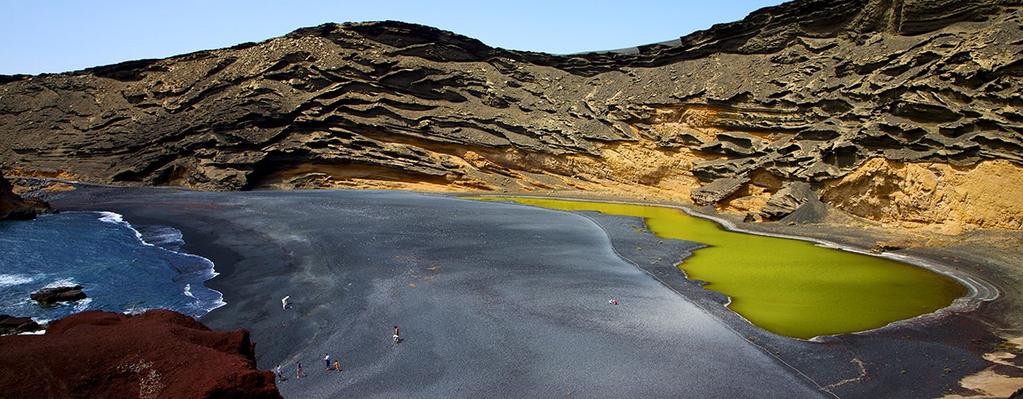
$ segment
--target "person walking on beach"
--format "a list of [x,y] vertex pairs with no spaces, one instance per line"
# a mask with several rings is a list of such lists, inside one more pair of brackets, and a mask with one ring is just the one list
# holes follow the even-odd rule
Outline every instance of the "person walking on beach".
[[286,379],[282,371],[282,369],[281,365],[277,365],[275,369],[274,370],[276,377],[282,382],[286,380]]
[[296,362],[297,371],[296,372],[296,376],[299,380],[300,379],[304,377],[304,374],[301,362]]
[[287,310],[289,303],[290,296],[284,296],[286,297],[282,298],[282,306],[283,310]]
[[329,371],[331,368],[331,359],[329,353],[327,355],[326,353],[324,357],[325,365],[325,369]]
[[342,371],[340,364],[338,359],[335,359],[333,365],[333,369],[339,372]]
[[398,344],[401,340],[400,335],[400,330],[398,325],[393,326],[393,340],[394,344]]

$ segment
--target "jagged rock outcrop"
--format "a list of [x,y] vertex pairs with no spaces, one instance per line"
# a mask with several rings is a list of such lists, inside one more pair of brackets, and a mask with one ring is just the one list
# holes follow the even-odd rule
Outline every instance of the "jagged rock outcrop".
[[81,300],[87,298],[82,286],[74,286],[43,288],[31,294],[29,298],[43,305],[52,305],[61,302],[68,302]]
[[[1022,0],[801,0],[757,11],[742,21],[720,25],[668,42],[615,51],[562,56],[498,49],[450,32],[398,22],[331,24],[297,30],[281,38],[159,60],[143,60],[55,75],[4,77],[0,82],[0,159],[23,171],[59,172],[87,181],[122,184],[175,185],[217,190],[339,186],[459,190],[582,190],[685,199],[777,220],[800,202],[787,187],[799,181],[817,192],[875,159],[966,168],[992,161],[1007,161],[1011,176],[1023,176],[1023,103],[1019,97],[1023,67]],[[877,217],[854,204],[825,195],[825,202],[861,216]],[[963,222],[964,226],[1018,227],[985,219]],[[885,221],[919,223],[895,209]],[[941,190],[961,190],[950,181]],[[945,223],[937,218],[922,223]]]
[[42,201],[28,199],[24,199],[14,193],[11,185],[4,177],[2,171],[0,171],[0,221],[9,219],[14,220],[23,220],[35,218],[39,213],[48,212],[51,210],[48,204]]
[[0,314],[0,335],[20,334],[21,333],[37,331],[41,329],[40,325],[32,319],[28,317],[20,317]]
[[56,398],[280,398],[272,372],[256,370],[252,344],[247,331],[221,332],[212,331],[190,317],[167,310],[153,310],[137,316],[93,311],[76,314],[51,323],[43,335],[0,337],[0,383],[4,397],[19,398],[41,397]]

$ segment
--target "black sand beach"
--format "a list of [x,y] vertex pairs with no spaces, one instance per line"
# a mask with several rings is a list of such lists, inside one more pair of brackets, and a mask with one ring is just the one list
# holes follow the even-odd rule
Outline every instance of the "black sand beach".
[[[722,305],[725,299],[685,280],[673,264],[699,244],[658,239],[645,231],[641,220],[593,214],[573,214],[507,204],[474,202],[442,196],[395,192],[347,191],[206,193],[173,190],[88,187],[56,196],[52,202],[61,209],[109,210],[123,214],[131,224],[168,224],[183,231],[187,250],[213,260],[220,275],[206,285],[223,292],[226,305],[201,319],[212,328],[250,328],[262,369],[282,365],[291,376],[300,360],[308,376],[279,384],[286,397],[555,397],[933,397],[952,390],[960,379],[987,366],[979,355],[996,339],[973,319],[954,314],[864,334],[846,335],[810,342],[775,336],[747,323]],[[323,353],[341,358],[343,373],[323,371]],[[390,328],[400,324],[405,341],[395,347],[390,341]],[[290,294],[293,307],[282,311],[280,298]],[[607,304],[611,297],[621,300],[620,306]]]

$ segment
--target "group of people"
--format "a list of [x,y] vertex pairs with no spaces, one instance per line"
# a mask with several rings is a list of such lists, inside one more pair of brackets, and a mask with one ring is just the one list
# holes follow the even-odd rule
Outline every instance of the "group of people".
[[[339,359],[335,358],[332,359],[329,353],[325,353],[323,360],[327,371],[342,371]],[[281,365],[279,365],[273,370],[276,377],[279,381],[286,381],[287,377],[285,376]],[[296,364],[296,372],[295,377],[299,379],[306,377],[301,361],[297,361]]]
[[327,371],[331,371],[332,370],[341,372],[342,370],[338,359],[334,359],[332,365],[330,356],[328,352],[324,357],[325,366]]
[[[325,353],[323,359],[326,371],[336,371],[341,372],[342,370],[339,359],[331,357],[329,353]],[[398,325],[394,325],[393,330],[392,339],[394,344],[398,344],[402,341],[400,333],[400,329]],[[287,377],[285,376],[281,365],[277,365],[273,370],[276,377],[279,381],[286,381]],[[296,362],[296,371],[295,376],[298,380],[306,376],[303,369],[302,363],[300,361]],[[282,308],[286,311],[289,307],[290,296],[285,296],[282,300]]]

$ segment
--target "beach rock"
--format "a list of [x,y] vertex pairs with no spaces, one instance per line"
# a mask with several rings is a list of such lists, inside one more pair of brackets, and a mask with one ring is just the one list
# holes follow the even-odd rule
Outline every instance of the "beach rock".
[[772,220],[777,220],[789,215],[809,200],[818,198],[816,194],[808,183],[802,182],[794,182],[785,186],[771,196],[766,205],[760,213],[765,219]]
[[[995,177],[1017,197],[1022,194],[1012,180],[1023,175],[1023,116],[1018,110],[1023,83],[1019,55],[1023,50],[1021,0],[799,0],[757,10],[745,18],[664,42],[611,51],[558,55],[493,48],[475,39],[431,27],[392,21],[320,25],[261,42],[161,59],[133,61],[60,74],[0,77],[0,160],[21,171],[105,184],[181,186],[206,190],[322,188],[395,188],[461,191],[603,191],[727,206],[721,181],[743,181],[763,169],[785,182],[806,182],[816,191],[859,171],[873,159],[976,169],[992,162],[1009,163],[1012,169]],[[927,212],[892,205],[881,211],[817,192],[825,204],[860,217],[915,226],[956,220],[963,228],[990,227],[1022,230],[1023,211]],[[989,193],[965,179],[938,184],[949,197],[969,199]],[[800,199],[783,192],[763,216],[777,219],[801,204]],[[879,190],[861,202],[888,204]]]
[[797,224],[819,223],[824,221],[828,212],[828,205],[815,198],[810,198],[805,202],[789,214],[779,221],[790,225]]
[[247,331],[220,332],[212,331],[188,316],[165,310],[154,310],[136,316],[94,311],[77,314],[51,323],[45,334],[34,336],[0,336],[0,382],[4,397],[21,398],[39,397],[62,398],[280,398],[272,372],[256,370],[254,348]]
[[42,201],[24,199],[14,193],[11,185],[4,177],[2,171],[0,171],[0,220],[27,220],[35,218],[38,214],[48,212],[51,210],[49,205]]
[[871,252],[878,254],[904,249],[912,245],[908,242],[900,241],[877,241],[871,248]]
[[87,297],[83,290],[83,286],[67,286],[65,287],[60,287],[44,288],[35,292],[30,295],[31,299],[36,301],[44,305],[52,305],[58,302],[63,302],[78,301]]
[[748,182],[748,179],[732,178],[724,178],[715,180],[692,193],[692,197],[695,204],[700,205],[707,205],[714,204],[728,197],[740,189],[744,184]]
[[0,335],[7,335],[37,331],[43,328],[41,326],[29,317],[20,317],[5,315],[0,315]]

